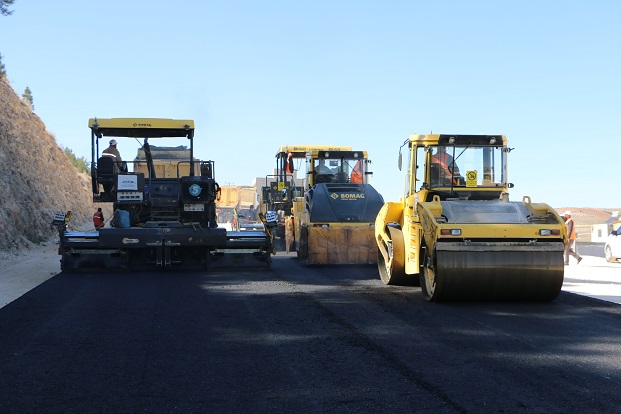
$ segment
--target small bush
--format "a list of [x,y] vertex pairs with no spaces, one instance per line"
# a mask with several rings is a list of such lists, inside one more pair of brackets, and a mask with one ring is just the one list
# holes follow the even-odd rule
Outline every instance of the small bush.
[[74,166],[78,172],[90,174],[90,169],[89,164],[85,157],[78,157],[74,154],[72,150],[68,148],[63,148],[64,151],[67,157]]

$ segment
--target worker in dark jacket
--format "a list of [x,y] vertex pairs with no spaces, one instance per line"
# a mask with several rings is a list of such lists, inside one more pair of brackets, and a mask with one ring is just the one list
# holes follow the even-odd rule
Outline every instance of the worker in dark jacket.
[[117,141],[113,139],[109,142],[110,146],[104,150],[103,149],[102,156],[108,156],[112,158],[114,163],[120,171],[124,172],[128,171],[127,167],[127,163],[122,161],[120,153],[117,148]]
[[113,161],[120,163],[122,160],[119,152],[117,148],[117,144],[116,140],[112,139],[109,143],[110,145],[109,147],[104,150],[103,149],[103,154],[107,154],[115,156]]
[[105,226],[105,222],[104,217],[102,212],[102,208],[98,208],[96,212],[94,213],[93,218],[93,222],[96,230],[100,230],[99,229],[104,227]]

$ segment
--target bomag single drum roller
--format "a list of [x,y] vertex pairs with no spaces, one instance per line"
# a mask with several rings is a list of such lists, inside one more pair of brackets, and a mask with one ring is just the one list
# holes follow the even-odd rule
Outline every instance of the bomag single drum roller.
[[[508,190],[514,186],[507,181],[507,155],[511,150],[504,135],[470,135],[414,134],[403,144],[408,147],[409,161],[404,184],[404,195],[400,202],[385,202],[376,219],[375,235],[378,246],[378,269],[382,281],[387,284],[420,284],[424,297],[431,301],[505,300],[542,301],[554,300],[560,293],[564,274],[563,253],[567,238],[564,222],[554,209],[543,203],[533,203],[527,195],[519,202],[509,201]],[[398,162],[401,168],[401,153]]]
[[278,220],[274,231],[277,239],[284,240],[283,250],[295,250],[299,259],[306,265],[375,265],[377,258],[374,225],[377,214],[384,203],[383,197],[371,184],[370,160],[366,151],[353,149],[349,146],[319,145],[302,145],[282,145],[276,154],[275,175],[266,177],[267,186],[263,188],[261,208],[263,212],[273,211]]

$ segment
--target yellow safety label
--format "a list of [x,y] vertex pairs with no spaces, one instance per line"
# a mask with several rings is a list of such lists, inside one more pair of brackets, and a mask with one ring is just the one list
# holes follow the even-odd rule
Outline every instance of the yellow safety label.
[[278,191],[280,191],[284,189],[285,187],[285,182],[278,182]]
[[467,171],[466,174],[466,187],[477,187],[477,178],[478,174],[476,170],[471,170],[473,171]]

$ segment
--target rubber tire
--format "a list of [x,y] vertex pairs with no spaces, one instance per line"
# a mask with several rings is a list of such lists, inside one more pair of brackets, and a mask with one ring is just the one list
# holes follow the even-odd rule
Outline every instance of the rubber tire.
[[395,251],[391,265],[388,267],[381,252],[378,248],[378,258],[377,262],[380,278],[384,284],[389,285],[411,286],[415,284],[417,278],[410,275],[405,274],[404,261],[405,253],[404,249],[403,234],[401,230],[391,227],[388,228],[390,234],[393,248]]
[[[432,302],[438,301],[438,283],[437,276],[436,272],[437,266],[431,259],[430,255],[426,254],[424,259],[423,268],[420,274],[420,282],[421,290],[425,299]],[[430,262],[432,262],[430,267],[429,264]]]
[[611,246],[606,246],[605,249],[605,257],[608,263],[613,263],[617,261],[617,258],[613,256],[612,255],[612,251],[610,247]]

